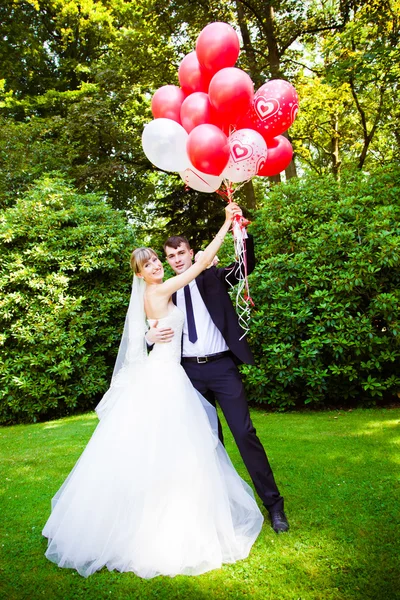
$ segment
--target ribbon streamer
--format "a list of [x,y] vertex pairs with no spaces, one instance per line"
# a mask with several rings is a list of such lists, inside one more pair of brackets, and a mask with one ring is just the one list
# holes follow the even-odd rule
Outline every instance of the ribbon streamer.
[[[240,339],[246,336],[249,330],[250,314],[251,310],[250,306],[255,306],[252,300],[249,291],[247,265],[246,242],[247,233],[246,235],[245,227],[250,223],[245,219],[237,215],[234,219],[232,227],[232,231],[234,240],[235,254],[237,264],[235,275],[238,281],[236,292],[236,311],[238,315],[238,321],[244,332]],[[218,190],[217,193],[226,199],[229,204],[233,201],[233,195],[244,183],[233,190],[230,181],[224,181],[225,190]],[[225,278],[232,289],[234,287],[228,279],[228,275],[233,271],[230,271]]]

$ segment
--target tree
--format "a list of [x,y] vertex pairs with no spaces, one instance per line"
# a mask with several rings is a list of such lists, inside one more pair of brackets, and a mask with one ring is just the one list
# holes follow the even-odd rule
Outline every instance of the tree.
[[[257,0],[191,3],[160,0],[143,1],[89,0],[83,4],[76,0],[7,0],[0,8],[0,17],[5,25],[0,43],[0,204],[8,207],[37,176],[57,168],[66,174],[82,192],[101,191],[114,208],[125,210],[139,226],[155,233],[168,226],[167,215],[174,214],[174,198],[184,196],[179,178],[164,174],[151,165],[142,152],[141,137],[144,123],[151,121],[150,96],[162,84],[177,83],[178,66],[185,53],[193,49],[198,32],[210,21],[221,20],[231,22],[242,34],[244,47],[238,64],[250,73],[257,86],[271,77],[284,77],[293,82],[300,92],[301,108],[298,119],[290,132],[298,164],[305,170],[324,172],[330,169],[339,176],[341,168],[357,161],[370,170],[398,154],[398,108],[396,104],[398,10],[394,1],[385,0],[383,11],[373,2],[301,2],[297,0],[264,3]],[[199,224],[213,223],[214,214],[200,213],[188,223],[188,236],[196,238]],[[249,208],[256,209],[257,196],[250,185],[240,197],[242,203]],[[374,76],[385,84],[381,109],[374,90]],[[200,209],[209,205],[209,199],[192,201]],[[353,53],[349,44],[353,38],[357,50]]]
[[67,414],[93,407],[107,387],[118,346],[130,293],[131,276],[129,266],[129,255],[135,240],[134,232],[121,213],[110,208],[98,194],[80,194],[60,177],[44,176],[12,207],[4,211],[0,221],[1,278],[0,327],[0,423],[29,421]]
[[342,168],[352,166],[356,160],[354,144],[354,131],[357,126],[357,117],[351,109],[352,105],[351,91],[348,84],[344,83],[340,86],[333,87],[319,77],[309,78],[305,77],[299,80],[297,88],[300,98],[300,113],[292,128],[294,139],[293,143],[298,159],[312,171],[321,174],[330,172],[338,179]]
[[[310,68],[313,75],[303,79],[299,86],[301,100],[299,116],[292,129],[298,156],[310,166],[318,171],[330,169],[338,178],[342,167],[355,165],[360,169],[374,169],[376,165],[391,163],[398,155],[398,108],[395,99],[398,94],[398,86],[400,57],[399,44],[399,4],[388,0],[383,2],[342,3],[343,26],[334,33],[327,31],[321,35],[317,49],[313,56],[314,66]],[[308,45],[314,47],[316,42],[312,40]]]

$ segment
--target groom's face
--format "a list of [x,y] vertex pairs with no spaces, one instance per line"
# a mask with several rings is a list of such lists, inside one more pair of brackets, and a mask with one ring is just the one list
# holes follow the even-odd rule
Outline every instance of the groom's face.
[[186,244],[182,243],[176,248],[177,249],[167,246],[165,248],[166,257],[167,261],[175,273],[175,274],[179,274],[184,272],[191,266],[193,257],[193,250],[189,248]]

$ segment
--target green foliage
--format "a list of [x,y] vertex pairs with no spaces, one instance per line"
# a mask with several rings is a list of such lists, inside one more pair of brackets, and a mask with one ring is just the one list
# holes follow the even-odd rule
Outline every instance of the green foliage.
[[256,308],[252,318],[250,341],[256,356],[256,367],[244,367],[249,396],[253,400],[283,409],[295,405],[340,405],[356,400],[368,403],[380,398],[388,398],[399,389],[400,333],[399,311],[400,299],[400,210],[398,202],[400,191],[400,167],[392,166],[373,175],[349,175],[340,185],[331,177],[307,178],[274,188],[262,209],[258,213],[253,229],[258,249],[258,263],[251,282],[251,289]]
[[390,164],[399,155],[399,112],[397,98],[400,57],[400,6],[397,0],[367,1],[341,4],[343,24],[339,27],[322,31],[316,44],[315,33],[303,39],[313,58],[305,53],[310,69],[303,72],[296,85],[300,99],[299,117],[289,132],[294,139],[294,147],[300,162],[321,174],[330,170],[338,177],[341,169],[353,166],[370,171],[378,165]]
[[[273,5],[258,0],[192,3],[187,1],[145,0],[34,0],[23,2],[8,0],[0,5],[0,18],[3,34],[0,38],[0,207],[8,207],[39,177],[56,169],[72,180],[79,191],[92,192],[101,191],[112,207],[129,211],[130,218],[158,244],[166,228],[176,231],[180,225],[196,244],[201,244],[213,233],[216,214],[207,196],[185,191],[181,179],[176,175],[161,173],[145,157],[141,144],[143,124],[151,120],[150,99],[155,89],[165,84],[178,84],[178,66],[184,54],[192,50],[199,31],[210,21],[228,21],[242,34],[243,42],[238,65],[250,73],[257,88],[271,77],[282,77],[293,82],[299,92],[301,102],[299,116],[289,133],[293,142],[297,166],[321,174],[331,170],[339,177],[341,168],[356,164],[369,171],[397,156],[399,151],[399,109],[396,101],[399,70],[399,9],[397,1],[305,2],[298,0],[283,0]],[[253,196],[242,194],[242,204],[254,209]],[[287,176],[294,176],[295,170],[291,168]]]
[[[300,107],[299,116],[290,130],[294,150],[298,159],[306,168],[314,171],[320,175],[326,173],[333,173],[337,175],[342,168],[356,163],[359,146],[354,144],[354,132],[358,125],[357,117],[351,109],[352,101],[351,92],[347,83],[338,84],[332,87],[316,76],[312,78],[306,76],[297,82],[296,87],[300,100]],[[333,154],[337,144],[337,155]]]
[[106,389],[117,348],[129,297],[131,278],[129,267],[129,252],[134,244],[134,237],[122,214],[111,209],[98,194],[81,195],[58,176],[39,179],[15,206],[4,211],[0,221],[0,388],[0,423],[34,420],[90,408]]

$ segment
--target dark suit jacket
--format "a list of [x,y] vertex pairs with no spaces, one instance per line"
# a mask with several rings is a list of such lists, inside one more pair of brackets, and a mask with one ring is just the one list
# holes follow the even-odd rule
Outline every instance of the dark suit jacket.
[[[243,334],[243,331],[238,322],[238,318],[228,292],[230,289],[227,279],[233,286],[237,283],[240,272],[238,263],[234,263],[226,268],[220,268],[212,267],[204,271],[195,279],[201,296],[207,308],[214,323],[223,336],[237,364],[245,363],[250,364],[254,364],[254,359],[246,338],[240,339]],[[254,270],[255,264],[254,244],[252,236],[249,235],[246,241],[247,267],[247,273],[249,274]],[[172,297],[174,303],[176,303],[176,293]]]

